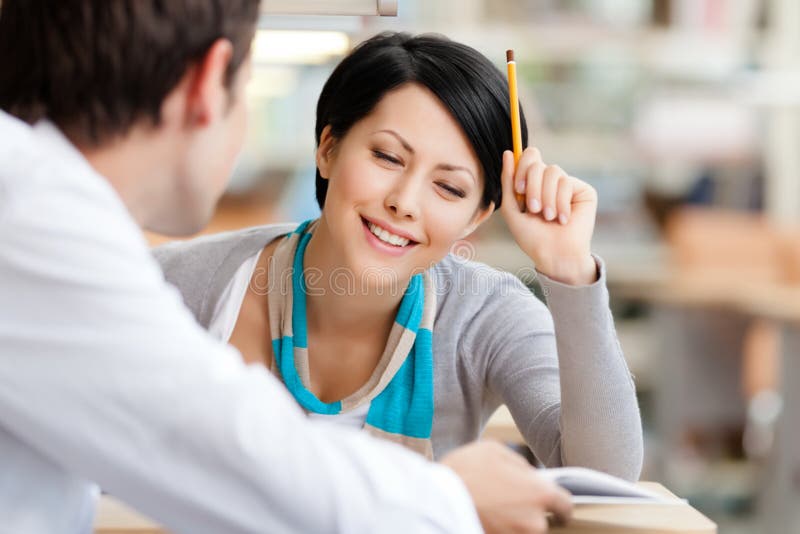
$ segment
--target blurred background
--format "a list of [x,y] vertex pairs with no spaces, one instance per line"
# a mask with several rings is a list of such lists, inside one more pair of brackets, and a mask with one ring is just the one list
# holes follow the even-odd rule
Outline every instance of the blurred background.
[[[520,80],[520,98],[528,119],[531,140],[550,161],[594,185],[601,198],[593,249],[607,261],[609,287],[620,340],[637,384],[646,432],[646,464],[643,479],[661,482],[720,524],[720,532],[800,532],[800,460],[800,369],[798,336],[800,320],[800,3],[796,0],[412,0],[266,1],[254,47],[255,68],[249,95],[250,119],[248,143],[209,231],[314,217],[314,116],[317,97],[332,68],[355,44],[381,30],[438,32],[479,49],[505,71],[505,49],[515,49]],[[476,259],[516,273],[529,266],[496,214],[475,238]]]

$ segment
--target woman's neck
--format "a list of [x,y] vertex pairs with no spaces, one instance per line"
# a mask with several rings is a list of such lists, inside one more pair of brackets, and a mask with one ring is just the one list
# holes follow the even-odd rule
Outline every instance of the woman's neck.
[[344,284],[342,278],[333,275],[341,271],[342,262],[326,243],[332,242],[325,235],[327,229],[321,220],[307,247],[304,260],[304,270],[313,269],[314,274],[307,294],[307,317],[308,325],[321,335],[350,336],[378,335],[384,339],[388,336],[409,281],[405,280],[390,287],[378,287],[366,284],[351,275]]

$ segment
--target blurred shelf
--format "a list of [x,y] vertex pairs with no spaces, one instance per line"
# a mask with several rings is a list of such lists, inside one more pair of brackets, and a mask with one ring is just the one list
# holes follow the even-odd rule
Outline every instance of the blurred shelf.
[[529,63],[553,63],[603,61],[613,64],[634,65],[660,75],[682,79],[712,82],[728,79],[731,74],[749,66],[752,58],[755,34],[709,33],[652,27],[618,29],[605,25],[580,23],[556,24],[517,24],[512,25],[500,24],[488,25],[478,24],[468,27],[440,29],[452,39],[468,43],[499,63],[503,61],[506,49],[514,48],[520,66]]
[[397,16],[398,0],[265,0],[261,5],[261,12],[265,14],[290,15],[368,15]]

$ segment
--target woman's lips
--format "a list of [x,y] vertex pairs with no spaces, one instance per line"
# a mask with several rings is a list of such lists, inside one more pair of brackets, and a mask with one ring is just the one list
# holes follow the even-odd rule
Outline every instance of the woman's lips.
[[362,227],[367,241],[374,250],[396,257],[402,256],[408,252],[418,244],[416,241],[410,241],[406,246],[398,246],[385,242],[380,239],[370,230],[368,221],[362,217]]

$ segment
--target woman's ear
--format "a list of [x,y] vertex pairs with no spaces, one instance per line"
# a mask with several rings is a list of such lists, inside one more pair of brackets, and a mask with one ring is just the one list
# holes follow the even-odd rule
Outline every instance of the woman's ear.
[[321,133],[319,145],[316,152],[316,164],[322,178],[324,179],[328,179],[333,156],[333,152],[335,145],[335,139],[331,132],[332,132],[331,125],[326,125]]
[[465,229],[460,238],[463,239],[471,234],[484,222],[491,216],[494,211],[494,202],[492,202],[484,209],[479,208],[469,225]]

